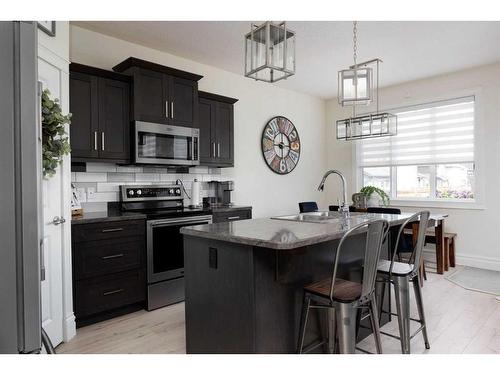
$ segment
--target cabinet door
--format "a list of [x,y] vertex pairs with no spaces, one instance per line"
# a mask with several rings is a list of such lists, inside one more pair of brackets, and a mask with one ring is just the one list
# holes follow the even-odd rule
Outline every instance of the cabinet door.
[[109,159],[126,161],[130,158],[129,139],[130,128],[129,115],[129,84],[125,82],[103,78],[99,78],[99,138],[100,142],[99,153],[99,159]]
[[167,107],[169,106],[168,99],[168,79],[161,73],[142,69],[138,69],[134,76],[134,120],[169,124],[168,115],[169,115]]
[[213,164],[215,161],[216,150],[215,149],[215,132],[216,102],[203,98],[199,98],[199,108],[198,124],[200,131],[199,149],[200,161],[201,164]]
[[219,102],[218,101],[216,109],[216,138],[217,164],[223,166],[230,166],[234,165],[234,138],[233,131],[234,127],[233,122],[233,106],[227,103]]
[[70,73],[70,111],[72,114],[70,129],[70,140],[73,158],[98,158],[98,152],[98,83],[97,78],[89,75],[78,73]]
[[198,127],[197,115],[198,95],[197,82],[177,77],[170,77],[170,107],[169,111],[170,119],[170,124],[179,126],[192,127]]

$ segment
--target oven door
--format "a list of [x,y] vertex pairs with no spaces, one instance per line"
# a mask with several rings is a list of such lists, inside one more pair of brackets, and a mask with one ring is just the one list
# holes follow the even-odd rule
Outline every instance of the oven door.
[[184,276],[184,265],[183,236],[180,232],[181,227],[212,223],[212,215],[199,216],[169,219],[147,220],[147,272],[149,284]]
[[150,164],[185,165],[199,165],[199,129],[174,126],[136,121],[134,134],[135,158],[135,163]]

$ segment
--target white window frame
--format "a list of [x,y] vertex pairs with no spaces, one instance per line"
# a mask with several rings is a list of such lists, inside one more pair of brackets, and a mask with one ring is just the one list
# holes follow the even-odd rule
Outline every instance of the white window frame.
[[[397,102],[385,107],[384,111],[389,112],[403,108],[422,105],[431,104],[434,102],[444,101],[462,97],[471,96],[475,96],[474,111],[474,176],[475,182],[473,199],[427,198],[408,198],[402,199],[395,196],[397,189],[396,183],[397,179],[395,175],[397,166],[390,166],[391,192],[390,205],[401,207],[445,208],[480,210],[485,209],[485,194],[484,183],[485,179],[483,174],[484,162],[484,106],[482,88],[478,87],[469,89],[456,91],[443,95],[431,97],[407,98],[401,102]],[[363,176],[362,167],[358,167],[358,156],[355,144],[352,148],[353,168],[352,172],[355,180],[356,191],[359,191],[363,186]],[[433,168],[434,175],[431,174],[431,184],[435,184],[435,168]],[[442,163],[445,164],[455,164],[453,163]],[[360,142],[356,140],[352,142]],[[431,185],[431,193],[433,192]]]

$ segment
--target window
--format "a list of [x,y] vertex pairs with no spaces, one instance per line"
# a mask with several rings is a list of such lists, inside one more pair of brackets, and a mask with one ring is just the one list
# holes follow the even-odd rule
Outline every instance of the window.
[[475,167],[474,150],[475,98],[472,96],[399,109],[390,111],[398,116],[398,132],[397,136],[366,139],[356,141],[357,165],[361,179],[362,186],[371,185],[383,189],[392,199],[439,200],[474,200]]

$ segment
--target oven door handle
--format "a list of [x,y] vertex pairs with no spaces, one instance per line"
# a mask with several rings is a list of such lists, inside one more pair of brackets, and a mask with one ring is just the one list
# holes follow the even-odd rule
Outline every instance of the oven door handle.
[[207,222],[212,223],[212,216],[211,215],[207,216],[202,216],[194,218],[193,217],[181,218],[170,219],[160,220],[154,220],[148,221],[148,225],[152,227],[169,226],[180,224],[190,224],[194,225],[199,224],[203,224]]

